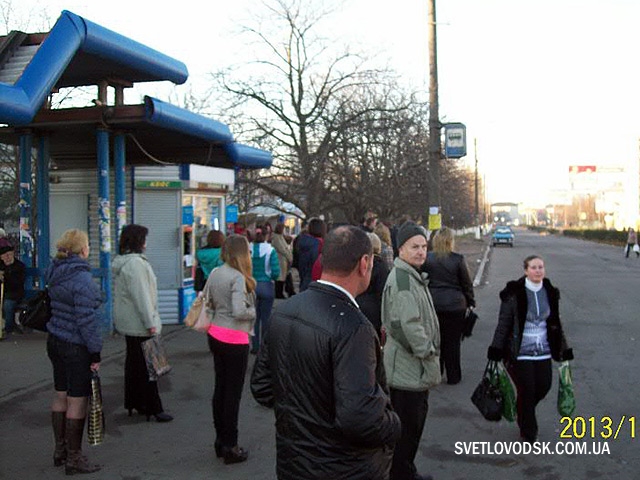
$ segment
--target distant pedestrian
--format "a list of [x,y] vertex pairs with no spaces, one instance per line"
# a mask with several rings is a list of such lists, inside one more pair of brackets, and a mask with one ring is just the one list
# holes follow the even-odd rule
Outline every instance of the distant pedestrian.
[[402,435],[395,447],[390,480],[427,480],[433,477],[418,474],[414,461],[423,432],[428,412],[429,389],[440,383],[440,335],[437,317],[428,287],[427,276],[419,271],[426,258],[427,250],[427,234],[424,228],[412,222],[406,222],[398,228],[397,239],[399,255],[394,261],[394,266],[387,280],[382,301],[382,322],[386,330],[387,340],[384,347],[384,362],[394,410],[398,413],[402,424]]
[[91,267],[87,260],[89,255],[88,235],[82,231],[73,229],[65,231],[56,244],[57,253],[46,274],[51,307],[51,318],[48,324],[47,353],[53,367],[54,387],[55,391],[51,408],[55,446],[53,461],[55,466],[65,465],[65,474],[90,473],[100,470],[100,466],[90,463],[82,453],[82,440],[87,414],[88,397],[91,393],[91,371],[97,372],[101,363],[102,337],[98,310],[102,302],[101,292],[91,273]]
[[389,270],[381,256],[382,245],[378,236],[374,233],[368,233],[369,237],[371,241],[373,250],[373,265],[370,283],[366,291],[357,296],[356,300],[363,314],[367,317],[374,327],[382,344],[383,340],[381,329],[382,324],[381,319],[381,313],[382,297],[386,281],[389,274]]
[[544,261],[538,255],[531,255],[524,259],[524,276],[514,281],[509,281],[500,293],[501,302],[498,321],[492,342],[487,354],[489,360],[503,361],[517,388],[517,421],[523,441],[532,442],[537,441],[538,427],[535,412],[536,405],[547,395],[551,387],[552,377],[551,359],[558,361],[574,360],[573,351],[567,345],[560,318],[559,307],[560,293],[546,277]]
[[475,301],[472,283],[464,257],[460,254],[453,251],[454,247],[454,235],[451,229],[444,227],[436,231],[433,241],[433,251],[427,253],[427,260],[422,269],[428,274],[429,288],[438,318],[441,337],[441,355],[440,359],[441,373],[446,370],[447,384],[458,384],[461,379],[461,367],[460,350],[466,310],[475,307]]
[[340,226],[328,233],[323,250],[323,273],[320,281],[311,283],[308,289],[275,307],[270,327],[252,372],[251,387],[254,398],[261,404],[275,409],[276,427],[276,467],[278,480],[328,480],[338,479],[361,480],[387,480],[389,471],[392,448],[400,433],[399,419],[392,409],[382,374],[380,344],[373,327],[360,311],[354,297],[367,289],[372,269],[372,246],[365,232],[355,226]]
[[216,230],[212,230],[208,232],[205,246],[197,251],[196,256],[197,261],[196,266],[196,272],[199,268],[202,272],[201,274],[196,273],[196,280],[194,287],[195,291],[202,291],[207,280],[212,270],[222,265],[221,252],[221,248],[225,239],[225,235],[220,231]]
[[270,318],[275,296],[275,286],[274,281],[278,279],[280,275],[280,266],[277,251],[268,243],[261,228],[256,228],[255,231],[254,243],[251,244],[251,256],[253,276],[257,283],[256,288],[256,313],[257,313],[252,341],[251,353],[256,353],[259,349],[264,333],[268,330]]
[[24,286],[26,275],[26,265],[15,257],[14,247],[7,241],[0,246],[0,280],[2,291],[2,313],[5,324],[4,327],[4,332],[1,332],[0,339],[5,338],[5,335],[10,335],[15,330],[21,334],[21,330],[15,322],[15,310],[18,303],[23,299],[25,292]]
[[638,243],[637,234],[634,229],[630,227],[628,231],[627,245],[625,257],[628,258],[630,251],[635,250],[636,256],[640,258],[640,251],[637,247]]
[[304,291],[308,287],[312,280],[312,274],[313,266],[322,250],[323,238],[326,232],[326,226],[323,220],[316,218],[312,218],[309,222],[307,231],[302,233],[294,240],[293,253],[293,262],[298,271],[300,279],[299,291]]
[[374,232],[379,238],[381,242],[381,249],[380,256],[389,270],[393,268],[394,255],[393,250],[393,243],[391,239],[391,232],[389,228],[382,222],[378,222],[375,228]]
[[284,223],[278,223],[275,227],[271,242],[272,247],[276,250],[278,257],[280,269],[280,274],[278,278],[275,282],[275,298],[281,299],[285,298],[284,294],[286,278],[289,273],[291,264],[293,259],[291,248],[284,235]]
[[144,254],[147,244],[148,229],[142,225],[130,224],[124,227],[120,236],[118,254],[112,262],[114,291],[114,328],[125,337],[126,343],[124,394],[124,405],[130,416],[135,409],[139,414],[146,415],[147,421],[153,416],[157,422],[169,422],[174,418],[165,412],[158,391],[157,380],[150,380],[146,362],[142,347],[142,343],[161,333],[162,325],[159,314],[157,280],[150,263]]
[[256,316],[255,300],[256,282],[252,275],[252,264],[249,245],[245,236],[231,235],[225,241],[222,248],[223,265],[212,272],[205,287],[205,295],[209,300],[209,307],[213,314],[208,334],[208,345],[213,357],[215,377],[213,397],[211,401],[214,427],[216,432],[215,447],[216,456],[228,464],[239,463],[248,459],[248,451],[238,445],[238,420],[240,403],[249,356],[249,336],[253,329]]

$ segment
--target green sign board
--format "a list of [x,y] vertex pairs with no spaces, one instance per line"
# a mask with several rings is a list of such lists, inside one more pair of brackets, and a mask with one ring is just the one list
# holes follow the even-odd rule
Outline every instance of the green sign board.
[[136,188],[149,188],[172,189],[182,189],[182,181],[176,181],[154,180],[148,181],[135,181]]

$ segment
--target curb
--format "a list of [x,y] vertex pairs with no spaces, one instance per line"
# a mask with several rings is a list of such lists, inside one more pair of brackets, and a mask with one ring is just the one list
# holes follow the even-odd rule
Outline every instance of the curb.
[[480,284],[484,269],[486,265],[488,259],[488,255],[490,250],[490,245],[487,245],[480,264],[473,281],[473,286],[474,288],[479,286]]

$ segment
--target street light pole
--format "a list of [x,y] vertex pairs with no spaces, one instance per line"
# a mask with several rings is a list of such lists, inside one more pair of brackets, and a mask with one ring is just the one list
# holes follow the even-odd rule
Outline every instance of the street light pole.
[[435,0],[428,0],[428,37],[429,59],[429,157],[430,179],[430,187],[429,198],[431,206],[435,206],[440,207],[441,200],[440,193],[440,164],[442,156],[441,147],[441,126],[439,118],[438,85],[437,60],[436,17],[436,9]]

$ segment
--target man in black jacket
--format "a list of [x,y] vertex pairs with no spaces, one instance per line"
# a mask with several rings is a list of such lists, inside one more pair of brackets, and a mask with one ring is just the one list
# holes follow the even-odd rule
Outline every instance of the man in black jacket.
[[354,226],[337,227],[326,236],[323,251],[323,271],[321,280],[310,285],[309,289],[284,302],[274,310],[270,326],[252,372],[251,387],[254,398],[261,404],[276,409],[277,479],[284,480],[348,478],[352,480],[382,480],[388,477],[394,445],[400,435],[400,420],[392,410],[384,378],[380,346],[375,330],[359,309],[354,297],[366,290],[370,280],[373,259],[371,242],[365,232]]

